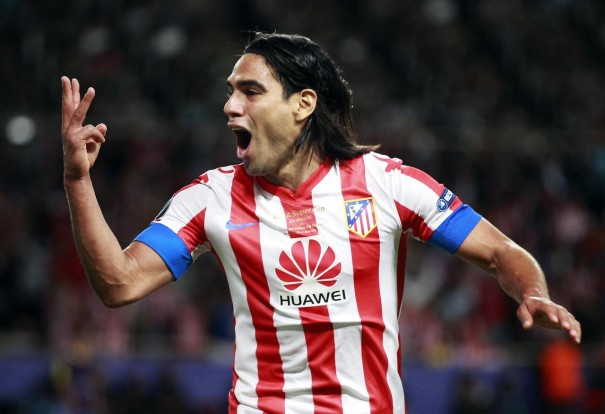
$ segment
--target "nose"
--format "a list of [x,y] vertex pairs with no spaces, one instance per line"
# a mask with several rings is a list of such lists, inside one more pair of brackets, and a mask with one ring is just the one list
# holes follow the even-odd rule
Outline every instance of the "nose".
[[243,114],[243,106],[240,101],[236,96],[236,91],[229,96],[227,101],[224,106],[224,113],[230,118],[244,115]]

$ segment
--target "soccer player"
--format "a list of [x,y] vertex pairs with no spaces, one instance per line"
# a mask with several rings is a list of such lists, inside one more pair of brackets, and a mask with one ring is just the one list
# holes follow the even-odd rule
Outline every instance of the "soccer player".
[[543,272],[534,258],[433,178],[401,161],[375,152],[377,147],[357,144],[351,117],[352,96],[339,68],[322,48],[303,36],[259,33],[248,43],[227,80],[228,99],[224,108],[241,163],[208,171],[175,193],[160,214],[124,251],[103,218],[89,174],[108,131],[106,125],[82,125],[96,92],[90,87],[81,99],[78,80],[62,77],[62,133],[64,153],[64,180],[78,252],[93,289],[107,306],[115,307],[134,302],[178,278],[202,253],[213,252],[224,268],[234,308],[236,343],[229,413],[404,413],[405,407],[400,371],[399,313],[401,306],[408,232],[488,271],[519,304],[517,315],[524,329],[535,325],[562,330],[575,342],[581,342],[581,327],[572,314],[550,300]]

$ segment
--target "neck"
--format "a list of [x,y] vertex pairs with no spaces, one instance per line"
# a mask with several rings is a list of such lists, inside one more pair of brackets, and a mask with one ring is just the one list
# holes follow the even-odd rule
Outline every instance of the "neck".
[[291,191],[296,192],[297,188],[307,180],[319,167],[323,163],[323,159],[314,151],[311,150],[304,153],[295,155],[290,162],[280,169],[277,173],[264,176],[265,179],[273,184],[290,189]]

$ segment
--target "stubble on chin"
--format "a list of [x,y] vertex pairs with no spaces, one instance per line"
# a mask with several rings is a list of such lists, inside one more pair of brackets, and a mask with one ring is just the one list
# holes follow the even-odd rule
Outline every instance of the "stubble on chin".
[[253,165],[249,159],[244,159],[242,163],[244,167],[247,174],[251,176],[261,176],[265,174],[258,168],[258,166]]

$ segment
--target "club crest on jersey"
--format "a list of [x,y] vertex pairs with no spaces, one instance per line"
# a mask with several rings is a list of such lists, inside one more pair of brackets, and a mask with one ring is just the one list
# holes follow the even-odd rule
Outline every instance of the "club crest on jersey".
[[346,290],[342,288],[334,288],[341,272],[341,263],[337,261],[334,251],[329,247],[323,248],[317,240],[309,239],[304,241],[300,240],[293,244],[289,252],[283,250],[279,257],[279,266],[275,270],[276,275],[282,284],[286,291],[279,294],[279,305],[289,307],[305,307],[327,305],[348,300]]
[[438,210],[443,212],[447,210],[450,206],[452,202],[455,198],[455,194],[448,189],[446,187],[438,200],[437,201],[436,205]]
[[376,226],[377,224],[376,212],[373,197],[351,200],[345,200],[344,205],[347,223],[349,231],[365,238]]

